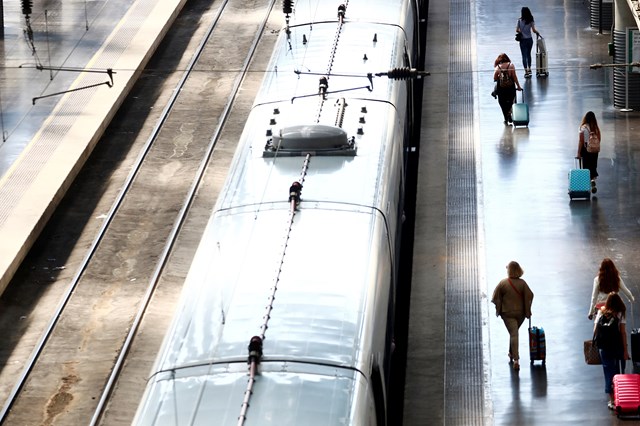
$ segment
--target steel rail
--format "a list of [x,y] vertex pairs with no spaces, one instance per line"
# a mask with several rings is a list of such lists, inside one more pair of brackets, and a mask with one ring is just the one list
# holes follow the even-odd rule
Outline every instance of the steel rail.
[[44,332],[31,354],[16,383],[12,389],[0,413],[0,424],[4,423],[9,412],[37,361],[71,297],[80,282],[80,278],[87,268],[121,206],[125,197],[142,167],[142,165],[169,116],[185,84],[210,37],[212,32],[229,0],[225,0],[219,9],[217,14],[197,48],[195,53],[178,83],[152,131],[136,160],[121,190],[113,204],[95,238],[70,283]]
[[161,256],[160,256],[155,270],[151,278],[145,295],[141,302],[138,311],[121,349],[111,374],[101,396],[90,425],[93,426],[97,424],[104,412],[105,405],[109,398],[123,366],[126,357],[141,323],[152,296],[159,281],[172,249],[194,200],[201,183],[217,142],[228,119],[233,105],[241,86],[248,72],[249,67],[256,51],[262,35],[267,25],[269,16],[277,0],[270,0],[267,8],[267,12],[255,36],[241,70],[234,82],[232,89],[210,141],[182,208],[177,216]]

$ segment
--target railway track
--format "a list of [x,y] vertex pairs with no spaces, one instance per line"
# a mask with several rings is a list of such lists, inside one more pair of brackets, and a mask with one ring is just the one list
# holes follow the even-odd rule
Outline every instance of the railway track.
[[[275,1],[201,2],[199,8],[191,4],[193,16],[182,16],[177,22],[176,35],[171,35],[152,63],[142,79],[156,79],[155,83],[145,82],[134,92],[130,103],[155,106],[167,104],[161,113],[144,114],[139,110],[133,117],[117,116],[130,124],[114,123],[106,132],[107,137],[99,145],[117,141],[123,132],[140,132],[135,145],[140,153],[130,166],[123,148],[118,148],[113,161],[120,168],[111,170],[102,162],[97,176],[88,170],[79,177],[89,179],[75,186],[52,221],[24,269],[18,273],[3,299],[0,326],[17,346],[32,348],[27,361],[0,374],[0,391],[4,399],[0,420],[3,425],[104,424],[130,423],[166,327],[190,259],[226,171],[262,73],[249,73],[250,79],[243,79],[251,67],[264,71],[275,36],[269,24],[271,18],[279,22],[271,27],[278,30],[281,14],[271,14]],[[172,43],[183,44],[194,52],[184,72],[177,73],[162,66],[176,57]],[[209,22],[200,42],[178,42],[172,37],[189,36],[189,24]],[[29,326],[13,320],[16,313],[27,320],[38,311],[42,302],[50,319],[30,322]],[[26,283],[34,278],[33,269],[39,270],[45,264],[47,278]],[[141,117],[158,125],[139,125]],[[29,285],[41,288],[25,295]],[[109,152],[103,148],[94,152],[94,156]],[[108,212],[91,221],[109,205]],[[71,249],[60,240],[75,244]],[[9,306],[15,300],[21,307]],[[154,87],[153,94],[144,90]]]

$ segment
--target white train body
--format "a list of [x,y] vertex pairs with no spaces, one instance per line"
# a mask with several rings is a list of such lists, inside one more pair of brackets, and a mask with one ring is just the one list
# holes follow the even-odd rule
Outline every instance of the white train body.
[[[291,17],[289,38],[283,29],[262,86],[246,124],[229,175],[193,261],[173,323],[155,365],[134,423],[140,425],[376,425],[385,421],[399,229],[401,225],[404,149],[408,133],[410,83],[381,77],[366,78],[367,74],[411,66],[416,16],[410,1],[348,1],[343,25],[338,25],[337,4],[329,6],[326,0],[299,1]],[[247,347],[252,336],[263,336],[263,352],[248,403],[244,404],[249,378]],[[293,181],[302,181],[301,201],[294,211],[289,200],[289,188]],[[321,75],[329,76],[326,98],[318,94]]]

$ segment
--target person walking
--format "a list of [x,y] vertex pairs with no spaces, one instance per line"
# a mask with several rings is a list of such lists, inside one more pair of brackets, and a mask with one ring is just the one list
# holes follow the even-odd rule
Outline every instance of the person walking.
[[600,147],[601,134],[595,114],[589,110],[582,119],[579,130],[579,139],[577,157],[582,159],[582,167],[590,171],[591,187],[591,192],[595,194],[597,192],[596,183],[596,178],[598,177],[597,166]]
[[532,74],[531,69],[532,60],[531,55],[533,44],[532,32],[541,37],[540,33],[537,31],[532,13],[528,7],[522,7],[521,12],[521,17],[518,19],[516,27],[516,35],[520,34],[519,39],[519,44],[522,56],[522,60],[525,71],[525,78],[530,78]]
[[605,391],[609,396],[608,409],[615,410],[612,380],[614,376],[624,371],[624,362],[630,358],[627,346],[626,325],[626,307],[620,296],[616,293],[611,292],[608,296],[604,306],[598,312],[594,326],[594,342],[599,351],[603,369],[605,384]]
[[515,100],[516,94],[516,90],[522,90],[516,72],[515,67],[506,53],[501,53],[494,62],[494,81],[496,85],[492,96],[497,97],[500,106],[503,114],[505,125],[512,123],[512,106]]
[[509,345],[509,362],[513,364],[514,370],[520,370],[519,357],[519,339],[518,332],[525,318],[531,318],[531,307],[534,295],[525,280],[520,277],[525,273],[517,261],[511,261],[507,266],[507,278],[501,280],[493,291],[492,301],[496,308],[496,315],[501,317],[510,336]]
[[620,275],[618,270],[613,261],[609,258],[604,258],[601,263],[598,274],[594,279],[591,300],[588,313],[588,317],[591,321],[597,312],[605,303],[610,293],[618,293],[622,291],[632,303],[636,300],[633,295],[626,286]]

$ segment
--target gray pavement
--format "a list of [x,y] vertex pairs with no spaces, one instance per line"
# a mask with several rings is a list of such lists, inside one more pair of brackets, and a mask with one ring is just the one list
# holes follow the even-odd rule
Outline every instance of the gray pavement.
[[[132,0],[77,2],[50,0],[34,3],[29,20],[33,35],[31,41],[27,35],[27,21],[21,10],[21,2],[4,2],[4,16],[5,30],[0,57],[3,65],[0,69],[0,132],[2,136],[0,143],[0,177],[4,174],[41,127],[59,100],[61,96],[47,96],[66,90],[81,74],[76,69],[92,69],[88,63],[91,58],[101,47],[113,30],[114,24],[120,21],[133,2]],[[45,97],[38,100],[33,105],[33,98]],[[37,69],[38,65],[47,69]]]

